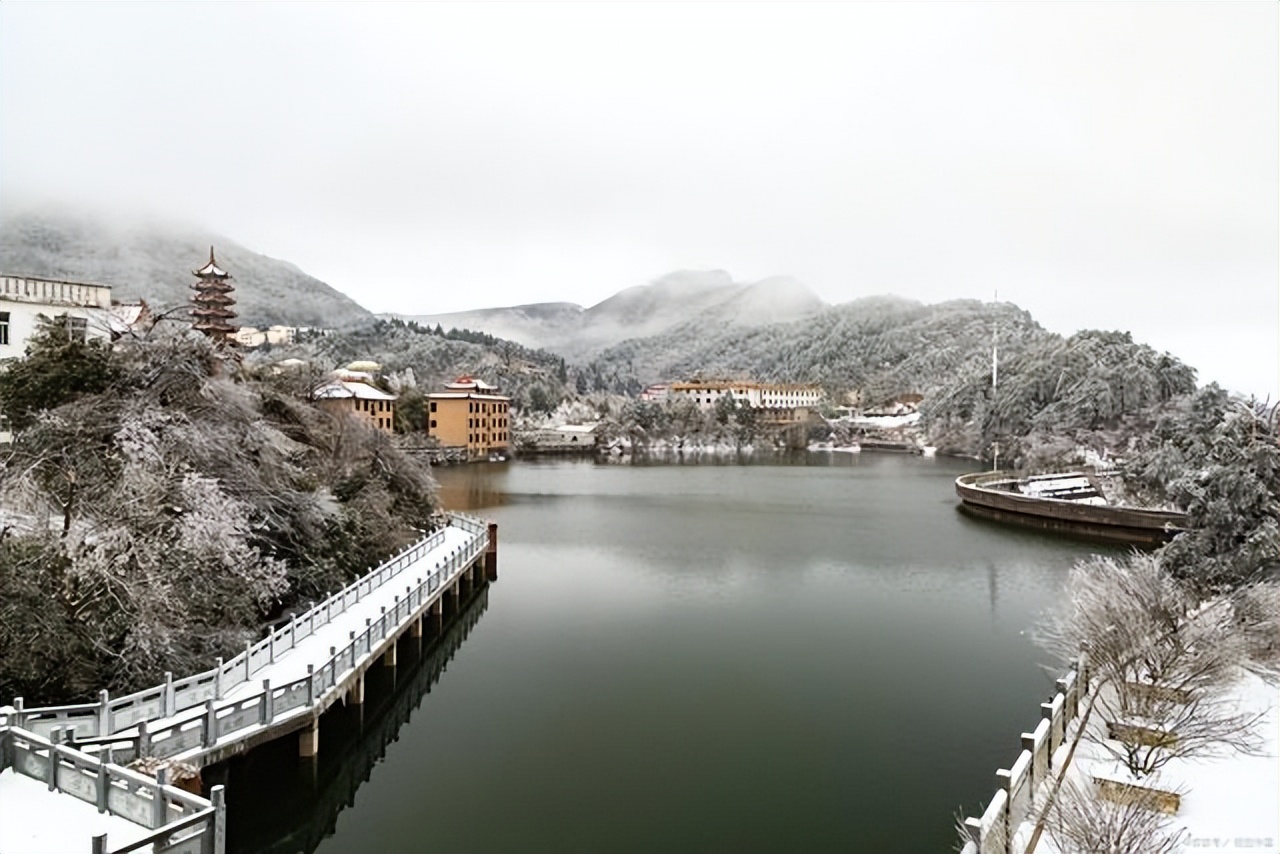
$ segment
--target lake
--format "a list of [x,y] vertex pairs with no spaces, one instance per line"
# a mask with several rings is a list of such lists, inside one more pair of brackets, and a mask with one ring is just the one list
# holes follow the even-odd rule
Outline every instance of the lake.
[[605,464],[586,461],[528,461],[437,469],[444,504],[498,521],[500,578],[473,601],[442,640],[370,680],[368,703],[325,716],[319,761],[300,761],[289,738],[221,768],[229,789],[231,851],[406,852],[919,852],[952,850],[955,814],[973,814],[995,791],[995,770],[1011,764],[1054,686],[1030,634],[1041,612],[1054,602],[1074,561],[1108,548],[972,519],[958,511],[952,481],[973,463],[899,455],[810,453],[756,464]]

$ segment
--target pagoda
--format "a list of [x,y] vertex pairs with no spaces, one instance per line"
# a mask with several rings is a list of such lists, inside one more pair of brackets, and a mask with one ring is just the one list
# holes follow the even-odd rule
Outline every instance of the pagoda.
[[217,266],[212,245],[208,262],[201,268],[192,272],[198,281],[190,286],[193,290],[191,315],[193,319],[193,328],[218,341],[231,341],[238,327],[230,321],[237,316],[231,308],[234,304],[232,278],[229,273]]

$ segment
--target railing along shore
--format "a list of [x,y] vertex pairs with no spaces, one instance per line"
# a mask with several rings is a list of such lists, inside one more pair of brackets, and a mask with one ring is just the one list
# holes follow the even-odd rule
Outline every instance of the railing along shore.
[[1086,656],[1082,654],[1070,670],[1055,682],[1056,693],[1049,701],[1041,704],[1041,718],[1032,733],[1021,733],[1022,750],[1009,768],[996,771],[997,790],[980,817],[967,817],[962,824],[967,837],[961,854],[1024,854],[1035,833],[1035,826],[1053,796],[1057,784],[1071,759],[1074,742],[1069,736],[1089,697],[1089,673]]

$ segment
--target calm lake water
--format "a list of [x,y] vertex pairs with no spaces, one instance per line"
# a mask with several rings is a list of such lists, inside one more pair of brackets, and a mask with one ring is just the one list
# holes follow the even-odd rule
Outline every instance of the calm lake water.
[[365,708],[340,710],[324,719],[319,762],[299,761],[291,738],[221,768],[228,784],[232,851],[406,852],[920,852],[952,850],[954,814],[975,811],[994,791],[995,770],[1012,762],[1053,686],[1028,631],[1057,594],[1073,561],[1104,548],[971,519],[958,512],[952,481],[972,463],[867,453],[860,456],[813,454],[756,465],[613,465],[579,461],[522,462],[438,469],[445,505],[499,522],[500,579],[475,598],[441,641],[371,680]]

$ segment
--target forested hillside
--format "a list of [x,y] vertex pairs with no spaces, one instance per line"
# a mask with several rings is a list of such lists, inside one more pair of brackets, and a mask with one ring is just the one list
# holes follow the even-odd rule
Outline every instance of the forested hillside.
[[433,525],[435,485],[426,468],[396,449],[388,436],[352,419],[336,419],[310,404],[307,384],[288,372],[256,371],[188,331],[122,340],[114,346],[70,341],[51,327],[33,341],[29,356],[0,368],[0,405],[16,427],[13,445],[0,447],[0,695],[47,703],[83,696],[102,687],[126,691],[157,682],[165,671],[194,672],[234,653],[280,610],[325,595]]
[[[866,405],[876,405],[902,393],[922,393],[924,424],[931,442],[950,452],[985,456],[993,442],[1003,442],[1010,462],[1027,462],[1032,449],[1059,441],[1070,447],[1076,433],[1121,428],[1122,420],[1144,414],[1155,423],[1151,408],[1195,390],[1195,371],[1172,356],[1133,341],[1127,333],[1084,331],[1067,338],[1045,330],[1026,312],[1013,305],[960,300],[931,305],[891,297],[873,297],[834,307],[809,320],[744,330],[692,322],[658,337],[628,340],[580,369],[585,389],[631,393],[651,381],[692,377],[748,377],[770,382],[820,382],[835,399],[845,392],[858,391]],[[993,396],[991,371],[993,344],[998,348],[999,380]]]
[[949,383],[965,364],[985,361],[989,366],[993,330],[998,323],[1002,338],[1015,353],[1048,335],[1026,312],[1010,304],[986,304],[975,301],[956,301],[930,305],[888,296],[866,298],[835,307],[806,320],[742,330],[706,322],[689,322],[661,336],[629,340],[609,349],[584,368],[594,388],[616,376],[640,386],[657,380],[687,377],[699,372],[706,376],[748,376],[767,381],[818,382],[833,393],[860,389],[872,402],[906,391],[926,392]]
[[563,358],[545,351],[528,349],[514,342],[473,331],[432,329],[413,322],[379,320],[358,330],[309,339],[292,348],[275,348],[254,358],[274,361],[290,356],[307,359],[325,370],[359,360],[371,360],[380,364],[402,398],[401,409],[408,415],[416,399],[463,374],[472,374],[500,387],[513,398],[516,408],[546,410],[568,397],[571,390],[569,368]]
[[826,305],[804,284],[787,277],[774,277],[753,283],[736,282],[724,271],[675,271],[643,285],[626,288],[588,308],[569,303],[541,303],[436,315],[398,317],[424,325],[467,328],[514,341],[528,347],[548,350],[577,363],[589,359],[627,337],[657,336],[693,321],[697,324],[741,328],[810,317]]
[[89,216],[6,210],[0,223],[0,272],[111,285],[114,299],[124,301],[144,299],[157,309],[186,306],[190,297],[191,271],[205,264],[211,244],[215,245],[219,265],[233,274],[238,324],[262,327],[275,324],[345,329],[372,321],[372,315],[347,296],[290,264],[252,251],[227,238],[204,231],[161,222],[110,222]]
[[[747,328],[693,319],[661,335],[624,341],[583,366],[567,363],[562,357],[476,332],[436,329],[399,321],[379,321],[371,327],[307,343],[304,355],[330,367],[358,359],[374,359],[398,382],[411,368],[413,383],[400,382],[396,390],[413,396],[465,372],[482,376],[511,392],[518,410],[546,411],[563,400],[601,393],[634,397],[647,383],[697,376],[750,378],[763,381],[820,383],[836,401],[846,392],[858,392],[864,405],[873,406],[905,393],[923,394],[922,423],[929,442],[948,452],[986,457],[997,442],[1010,465],[1050,464],[1079,445],[1115,450],[1157,421],[1161,406],[1195,390],[1195,371],[1173,356],[1134,341],[1128,333],[1083,331],[1067,338],[1044,330],[1027,312],[1011,304],[955,301],[932,305],[891,297],[874,297],[831,308],[807,320]],[[993,391],[991,374],[993,343],[998,351],[999,382]]]

